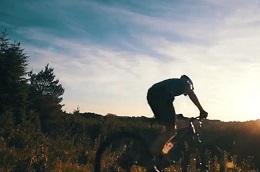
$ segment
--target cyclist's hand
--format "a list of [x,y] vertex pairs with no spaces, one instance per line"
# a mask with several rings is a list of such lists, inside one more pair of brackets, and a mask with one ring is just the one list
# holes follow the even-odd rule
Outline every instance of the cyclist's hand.
[[205,110],[201,110],[200,113],[200,119],[206,119],[208,115],[208,114]]
[[183,114],[176,114],[176,118],[179,119],[180,119],[184,118]]
[[183,120],[188,119],[182,115],[184,114],[176,114],[176,120]]

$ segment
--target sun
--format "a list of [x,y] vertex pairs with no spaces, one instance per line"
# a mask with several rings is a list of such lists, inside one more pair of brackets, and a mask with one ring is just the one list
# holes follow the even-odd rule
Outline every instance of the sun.
[[243,110],[243,114],[247,116],[245,117],[249,120],[253,120],[260,119],[260,112],[259,105],[258,100],[259,102],[260,91],[255,91],[255,90],[251,92],[245,92],[243,96],[244,97],[241,97],[239,105],[242,110]]

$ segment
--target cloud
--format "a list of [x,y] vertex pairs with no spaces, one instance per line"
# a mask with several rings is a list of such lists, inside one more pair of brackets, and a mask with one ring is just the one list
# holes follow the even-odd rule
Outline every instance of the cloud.
[[[46,46],[43,48],[35,47],[32,45],[24,45],[31,58],[29,67],[34,69],[35,73],[41,69],[49,62],[50,66],[55,68],[55,73],[62,83],[70,90],[75,91],[73,94],[77,96],[86,94],[88,101],[92,101],[103,102],[104,98],[109,99],[113,97],[126,97],[130,95],[129,89],[134,88],[135,84],[140,80],[140,73],[145,74],[146,70],[143,68],[151,68],[152,65],[156,65],[156,59],[150,59],[150,57],[145,55],[138,55],[123,51],[115,51],[107,48],[89,44],[79,43],[79,41],[63,39],[52,37],[50,35],[40,36],[41,34],[36,39],[43,41],[51,41],[50,47],[57,47],[57,51],[52,50]],[[36,35],[32,34],[32,38]],[[74,95],[70,95],[71,99]],[[145,80],[145,77],[141,78]]]

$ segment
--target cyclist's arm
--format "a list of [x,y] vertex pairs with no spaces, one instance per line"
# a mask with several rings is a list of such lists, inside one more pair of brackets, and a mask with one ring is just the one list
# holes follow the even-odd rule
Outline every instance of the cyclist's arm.
[[189,93],[188,91],[188,95],[191,100],[198,108],[200,112],[200,118],[202,119],[206,119],[208,115],[208,114],[202,107],[196,95],[192,89]]
[[194,91],[193,92],[194,88],[193,85],[192,85],[188,83],[186,87],[184,95],[188,95],[192,102],[196,105],[200,112],[200,116],[203,118],[206,118],[208,114],[202,107]]
[[205,111],[204,110],[201,105],[194,91],[193,90],[189,90],[189,92],[187,93],[192,102],[195,104],[200,111],[201,112]]

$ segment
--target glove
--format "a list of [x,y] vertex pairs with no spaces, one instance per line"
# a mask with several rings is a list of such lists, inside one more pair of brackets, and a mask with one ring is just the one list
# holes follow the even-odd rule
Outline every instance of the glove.
[[201,110],[200,113],[200,119],[206,119],[208,115],[208,114],[205,110]]
[[183,120],[185,117],[184,118],[183,114],[176,114],[176,119],[179,120]]

